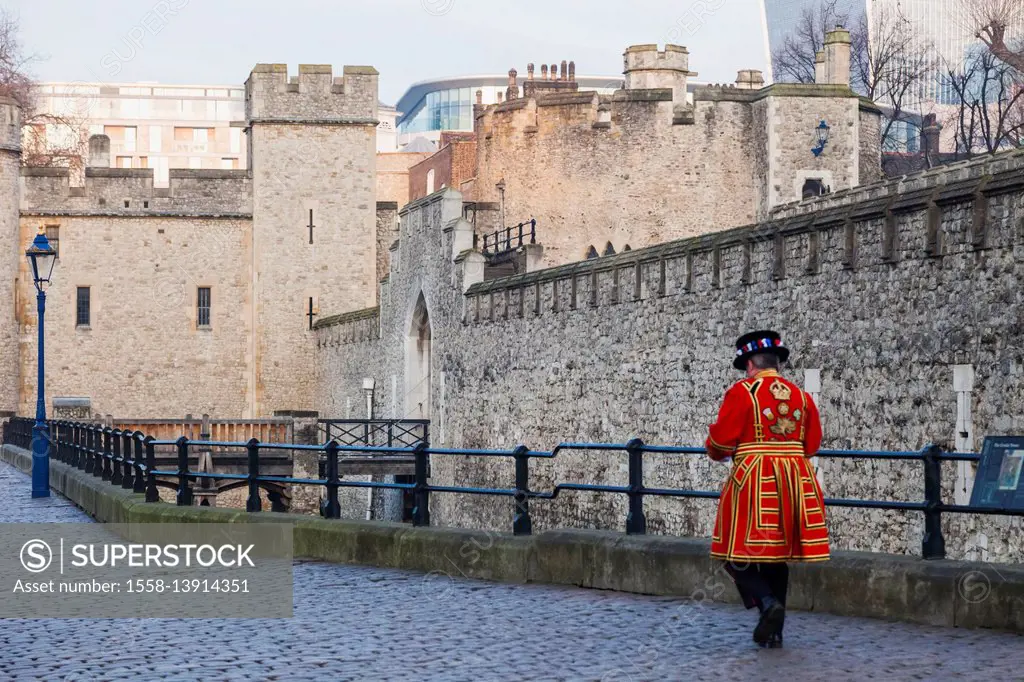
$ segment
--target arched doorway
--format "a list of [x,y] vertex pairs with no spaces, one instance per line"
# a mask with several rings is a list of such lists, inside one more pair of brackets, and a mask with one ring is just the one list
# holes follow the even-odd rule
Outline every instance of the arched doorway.
[[431,387],[431,328],[428,310],[422,293],[420,293],[411,318],[406,341],[405,404],[405,417],[411,419],[430,419],[431,409],[430,401]]

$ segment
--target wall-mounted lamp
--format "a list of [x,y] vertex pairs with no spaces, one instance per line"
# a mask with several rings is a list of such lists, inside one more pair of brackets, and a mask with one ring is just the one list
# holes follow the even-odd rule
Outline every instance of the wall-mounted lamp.
[[817,142],[811,151],[817,158],[823,152],[829,137],[830,127],[823,118],[815,129]]

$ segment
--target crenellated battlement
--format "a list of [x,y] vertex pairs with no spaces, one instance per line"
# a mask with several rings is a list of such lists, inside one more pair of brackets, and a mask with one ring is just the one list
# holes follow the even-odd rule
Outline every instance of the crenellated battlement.
[[689,71],[689,52],[684,46],[668,44],[659,52],[657,44],[633,45],[627,48],[623,57],[626,90],[657,89],[672,89],[673,99],[677,104],[684,104],[686,100],[687,78],[699,75]]
[[86,168],[84,186],[71,186],[69,168],[23,167],[21,171],[21,215],[26,216],[161,216],[246,218],[252,215],[252,182],[247,170],[207,170],[173,169],[169,170],[169,186],[165,188],[154,187],[154,169]]
[[256,64],[246,82],[246,117],[249,124],[274,122],[351,124],[360,125],[377,124],[378,108],[377,88],[378,72],[371,66],[345,66],[342,77],[335,78],[331,65],[298,65],[298,76],[289,78],[287,64]]

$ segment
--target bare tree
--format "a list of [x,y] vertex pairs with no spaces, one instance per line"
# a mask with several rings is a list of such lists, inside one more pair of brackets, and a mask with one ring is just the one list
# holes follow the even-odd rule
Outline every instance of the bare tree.
[[957,155],[968,156],[980,153],[992,153],[1002,149],[1024,146],[1024,93],[1020,75],[1014,67],[989,50],[973,50],[962,63],[947,64],[943,78],[944,85],[954,94],[955,107],[946,125],[953,125]]
[[793,32],[787,36],[783,43],[774,49],[771,56],[773,77],[776,82],[815,83],[815,54],[822,49],[826,33],[838,26],[848,26],[850,17],[839,9],[838,0],[824,0],[817,5],[805,8]]
[[866,14],[861,15],[851,32],[851,79],[853,88],[882,107],[885,112],[882,130],[883,148],[896,151],[902,147],[896,138],[896,127],[900,122],[919,129],[921,117],[928,105],[927,89],[936,85],[939,67],[930,42],[917,31],[898,5],[894,8],[877,5],[870,20]]
[[19,18],[4,8],[0,8],[0,96],[10,97],[20,104],[22,111],[22,130],[23,164],[33,166],[66,166],[78,171],[82,165],[87,143],[86,137],[85,114],[68,110],[54,111],[45,106],[40,106],[38,86],[31,73],[31,66],[41,60],[38,55],[26,52],[21,42]]
[[1019,72],[1024,73],[1024,51],[1019,44],[1007,43],[1007,31],[1011,26],[1019,25],[1024,14],[1024,0],[961,0],[961,5],[968,22],[968,29],[985,44],[993,55]]
[[772,53],[773,74],[776,81],[813,83],[815,79],[815,54],[823,48],[825,34],[837,26],[849,27],[851,38],[851,87],[858,93],[876,102],[885,112],[881,137],[884,150],[901,150],[902,142],[898,133],[903,124],[918,128],[926,89],[934,83],[939,71],[930,44],[913,26],[898,6],[891,9],[878,5],[870,18],[864,13],[852,18],[841,11],[836,0],[823,0],[820,4],[804,9],[795,31]]

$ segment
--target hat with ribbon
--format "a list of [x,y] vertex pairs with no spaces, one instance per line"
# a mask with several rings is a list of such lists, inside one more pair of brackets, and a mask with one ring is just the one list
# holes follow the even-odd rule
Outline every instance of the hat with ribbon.
[[761,353],[771,353],[776,355],[782,363],[788,359],[790,352],[783,344],[779,333],[771,330],[763,330],[748,333],[740,337],[736,342],[736,352],[733,365],[736,369],[745,370],[747,359]]

